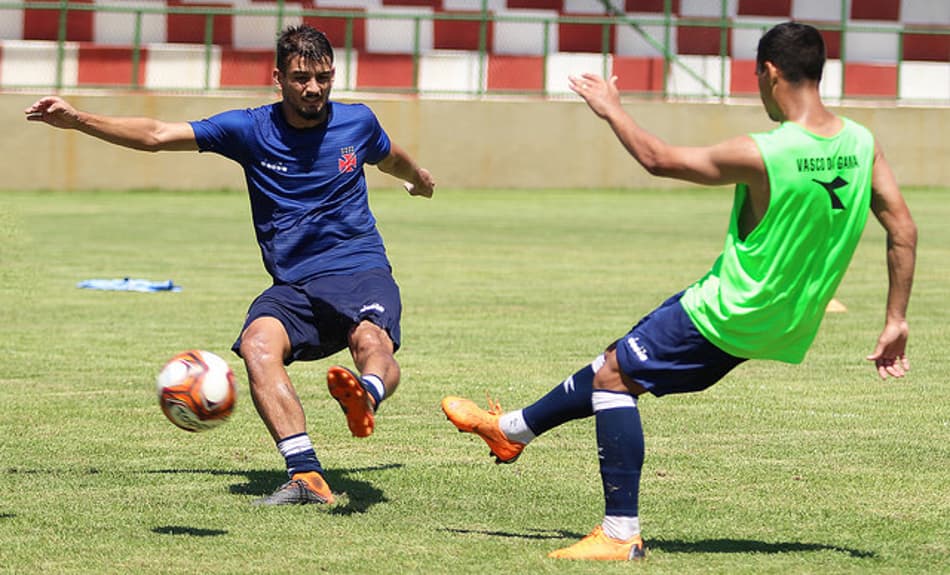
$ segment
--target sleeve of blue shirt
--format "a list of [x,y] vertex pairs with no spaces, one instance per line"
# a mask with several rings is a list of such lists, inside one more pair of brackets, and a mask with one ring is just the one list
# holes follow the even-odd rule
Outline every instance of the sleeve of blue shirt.
[[391,147],[391,142],[387,134],[380,124],[377,118],[373,112],[367,108],[369,112],[370,120],[368,128],[369,136],[367,139],[365,163],[375,164],[384,159],[389,155]]
[[236,161],[242,164],[247,150],[246,142],[248,129],[252,121],[249,110],[231,110],[214,115],[207,119],[190,122],[195,134],[197,144],[201,152],[214,152]]

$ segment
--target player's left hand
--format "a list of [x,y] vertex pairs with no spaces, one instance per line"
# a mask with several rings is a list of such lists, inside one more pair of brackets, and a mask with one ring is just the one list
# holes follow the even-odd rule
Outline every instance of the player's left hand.
[[886,325],[879,338],[873,353],[869,355],[866,359],[874,362],[879,375],[883,380],[890,376],[898,378],[903,377],[910,368],[909,362],[906,352],[906,346],[908,335],[908,327],[906,321],[894,323],[890,322]]
[[595,74],[585,73],[578,77],[569,75],[569,88],[584,99],[594,113],[601,118],[605,118],[615,109],[620,108],[620,98],[616,83],[618,78],[614,75],[607,80]]
[[431,198],[434,192],[435,184],[434,180],[430,172],[425,169],[421,168],[417,170],[416,175],[412,182],[406,182],[404,186],[408,193],[413,196],[419,196]]

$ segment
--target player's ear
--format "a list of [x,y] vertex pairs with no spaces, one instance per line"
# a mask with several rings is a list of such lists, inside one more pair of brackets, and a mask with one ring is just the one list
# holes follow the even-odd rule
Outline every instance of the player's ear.
[[774,85],[778,80],[781,75],[780,70],[775,66],[773,62],[767,60],[762,63],[765,73],[770,85]]
[[281,83],[280,78],[280,73],[279,69],[275,67],[273,70],[272,75],[273,80],[275,85],[279,87],[280,87]]

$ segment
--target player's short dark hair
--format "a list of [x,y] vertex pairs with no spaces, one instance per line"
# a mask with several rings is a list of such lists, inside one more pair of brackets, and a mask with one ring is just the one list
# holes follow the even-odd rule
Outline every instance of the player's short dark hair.
[[319,62],[326,61],[332,64],[334,60],[333,50],[328,39],[323,33],[308,25],[304,24],[299,26],[292,26],[283,31],[277,40],[276,57],[277,67],[281,72],[285,72],[290,61],[294,56],[301,56],[305,62]]
[[765,61],[769,61],[780,70],[789,82],[796,83],[806,80],[820,81],[826,57],[825,46],[821,33],[815,28],[806,24],[795,22],[786,22],[777,25],[766,32],[759,41],[757,52],[757,70],[761,71]]

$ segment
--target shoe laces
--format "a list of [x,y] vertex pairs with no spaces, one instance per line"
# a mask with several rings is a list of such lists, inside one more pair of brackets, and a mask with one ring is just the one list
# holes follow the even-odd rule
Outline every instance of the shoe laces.
[[492,399],[490,395],[486,391],[486,398],[488,406],[487,412],[491,414],[497,416],[503,415],[504,411],[501,405],[498,401]]

